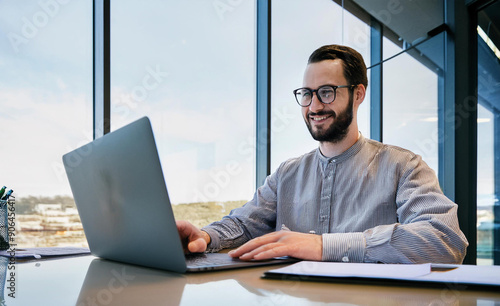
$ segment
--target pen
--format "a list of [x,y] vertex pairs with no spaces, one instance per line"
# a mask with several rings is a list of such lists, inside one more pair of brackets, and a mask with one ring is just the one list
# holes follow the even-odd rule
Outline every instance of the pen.
[[3,186],[0,190],[0,200],[5,192],[6,186]]
[[11,189],[0,199],[3,200],[7,201],[9,197],[10,197],[13,192],[13,190]]

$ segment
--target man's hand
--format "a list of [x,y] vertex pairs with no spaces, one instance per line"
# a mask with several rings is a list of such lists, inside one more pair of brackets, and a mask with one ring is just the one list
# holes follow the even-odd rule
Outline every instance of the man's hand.
[[297,232],[285,231],[279,231],[277,232],[273,232],[251,240],[238,248],[228,253],[231,257],[238,257],[243,260],[259,260],[270,259],[274,257],[289,256],[301,259],[308,260],[321,261],[322,257],[322,235],[306,234]]
[[199,253],[204,252],[207,248],[207,246],[210,242],[210,236],[206,232],[202,231],[187,221],[179,220],[181,221],[176,221],[177,228],[182,242],[185,253]]

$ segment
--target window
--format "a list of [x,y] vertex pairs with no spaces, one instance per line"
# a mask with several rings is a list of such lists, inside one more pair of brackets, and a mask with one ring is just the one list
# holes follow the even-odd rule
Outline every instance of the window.
[[[423,160],[438,174],[438,76],[436,69],[432,70],[417,59],[424,56],[412,54],[405,52],[384,63],[383,70],[383,142],[389,144],[400,146],[422,156]],[[395,45],[384,37],[383,53],[394,54],[402,51]],[[418,46],[422,51],[428,45],[441,41],[443,36],[438,36]]]
[[2,157],[1,184],[13,189],[16,197],[16,244],[23,247],[81,245],[86,244],[62,163],[62,155],[92,139],[92,1],[79,1],[62,4],[57,1],[31,1],[1,1],[0,6],[0,31],[6,35],[0,35],[0,109],[0,129],[2,133]]
[[[255,71],[256,1],[141,1],[113,0],[111,6],[111,129],[115,130],[142,116],[149,116],[152,121],[167,184],[176,216],[201,226],[218,219],[251,198],[255,190],[256,164]],[[63,154],[92,140],[92,1],[26,1],[0,1],[0,44],[5,47],[0,50],[0,124],[4,146],[1,184],[15,190],[18,225],[17,243],[22,247],[44,246],[86,245],[61,160]],[[359,51],[370,67],[370,27],[337,4],[342,1],[318,0],[273,0],[272,4],[271,105],[271,172],[284,160],[317,148],[317,143],[310,137],[291,91],[300,86],[309,54],[321,45],[336,43],[350,46]],[[438,106],[442,96],[443,36],[439,35],[416,48],[384,62],[383,97],[383,142],[410,149],[419,154],[437,173],[438,161]],[[479,41],[478,189],[478,255],[487,263],[499,261],[499,173],[497,133],[499,129],[498,60],[490,45],[500,46],[497,33],[486,24],[481,27],[487,38]],[[365,136],[370,137],[370,102],[368,94],[358,113],[359,128]],[[391,27],[411,27],[399,10],[391,16]],[[397,54],[402,49],[384,38],[384,59]],[[431,10],[435,15],[444,16],[442,2],[437,2]],[[498,1],[479,13],[485,15],[498,9]],[[425,34],[444,21],[437,17],[438,22],[420,30]],[[399,35],[392,31],[391,41],[396,41]]]
[[[366,65],[370,65],[369,47],[370,27],[364,23],[335,3],[327,0],[302,1],[298,0],[277,0],[272,2],[272,39],[271,72],[272,76],[271,85],[271,171],[275,170],[280,163],[290,158],[302,155],[314,149],[318,146],[309,133],[302,117],[300,108],[295,101],[292,91],[302,86],[302,79],[309,55],[320,46],[328,44],[345,44],[355,49],[363,55]],[[369,112],[370,108],[369,93],[358,111],[358,122],[360,130],[365,136],[369,137]],[[306,22],[313,19],[315,22]]]
[[229,213],[231,207],[240,206],[251,198],[255,188],[255,1],[241,1],[221,7],[217,2],[199,0],[195,1],[111,1],[111,131],[116,129],[142,116],[149,116],[152,123],[168,190],[173,204],[190,204],[173,206],[176,217],[188,220],[199,226],[205,225]]
[[499,156],[500,140],[498,133],[500,129],[500,37],[500,31],[493,21],[500,8],[500,3],[498,1],[478,12],[478,88],[477,149],[477,248],[478,264],[500,264],[500,204],[499,200],[500,184],[500,160]]
[[478,168],[477,197],[477,216],[478,220],[477,247],[478,264],[492,264],[493,259],[494,235],[494,224],[495,216],[494,205],[499,201],[495,198],[494,185],[494,143],[493,139],[494,131],[494,118],[493,113],[480,105],[478,107]]

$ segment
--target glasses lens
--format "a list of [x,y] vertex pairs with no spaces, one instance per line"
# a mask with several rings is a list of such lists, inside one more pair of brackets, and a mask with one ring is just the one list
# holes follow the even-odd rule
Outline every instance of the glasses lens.
[[296,99],[299,104],[303,106],[308,106],[311,100],[311,91],[307,89],[297,89],[295,93]]
[[319,95],[322,102],[325,103],[332,103],[335,99],[335,89],[331,86],[323,86],[318,89],[318,95]]

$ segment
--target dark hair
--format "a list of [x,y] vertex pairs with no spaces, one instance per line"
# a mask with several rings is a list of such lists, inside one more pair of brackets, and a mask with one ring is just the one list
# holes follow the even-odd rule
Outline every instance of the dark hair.
[[315,50],[309,57],[308,64],[315,63],[325,60],[331,60],[338,59],[342,60],[344,71],[344,75],[349,85],[355,85],[362,84],[366,87],[368,86],[367,71],[363,58],[360,53],[350,47],[339,45],[325,45]]

